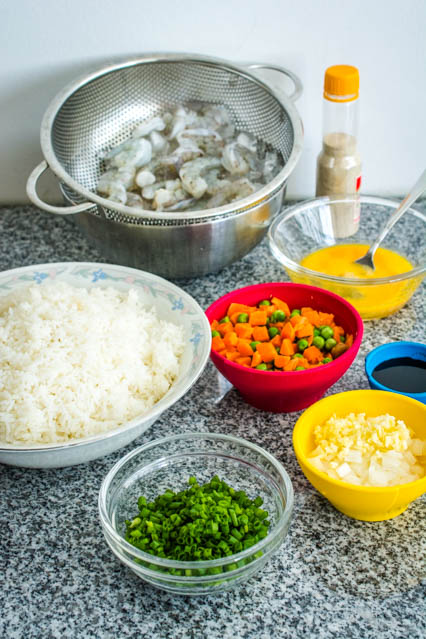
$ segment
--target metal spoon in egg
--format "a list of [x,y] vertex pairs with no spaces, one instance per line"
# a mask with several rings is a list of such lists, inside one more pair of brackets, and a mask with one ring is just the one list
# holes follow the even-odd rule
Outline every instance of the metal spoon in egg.
[[375,269],[374,260],[374,254],[381,243],[396,223],[406,211],[426,189],[426,168],[413,187],[399,206],[390,217],[373,243],[368,250],[366,254],[354,262],[370,268],[373,270]]

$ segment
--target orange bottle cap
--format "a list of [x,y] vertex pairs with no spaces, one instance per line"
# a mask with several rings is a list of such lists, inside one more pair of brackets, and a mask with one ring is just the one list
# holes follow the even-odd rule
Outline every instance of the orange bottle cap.
[[325,73],[324,84],[324,98],[334,102],[346,102],[354,100],[359,97],[359,72],[356,67],[348,65],[336,65],[328,68]]

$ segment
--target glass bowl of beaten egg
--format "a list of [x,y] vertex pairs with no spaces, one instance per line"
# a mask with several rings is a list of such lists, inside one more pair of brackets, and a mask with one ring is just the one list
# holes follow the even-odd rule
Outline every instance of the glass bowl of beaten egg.
[[426,216],[420,209],[410,208],[387,236],[374,255],[375,271],[353,263],[365,253],[389,217],[398,206],[400,202],[371,196],[343,196],[339,197],[323,197],[303,202],[284,210],[273,222],[269,230],[269,240],[271,252],[287,272],[292,281],[316,286],[327,289],[347,299],[358,311],[364,320],[377,319],[394,313],[406,304],[420,284],[426,271]]

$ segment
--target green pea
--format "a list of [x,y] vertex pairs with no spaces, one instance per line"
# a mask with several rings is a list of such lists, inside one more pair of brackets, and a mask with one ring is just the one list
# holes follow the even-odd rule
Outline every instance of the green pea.
[[305,339],[300,339],[297,344],[298,346],[299,351],[303,351],[302,352],[308,347],[308,341]]
[[294,316],[302,314],[300,313],[302,312],[298,309],[294,309],[291,313],[290,317],[294,317]]
[[313,345],[317,347],[318,349],[322,350],[324,347],[325,341],[323,337],[321,336],[315,336],[313,339]]
[[268,333],[271,339],[275,337],[275,336],[279,334],[279,329],[276,327],[271,327],[268,329]]
[[326,340],[325,345],[326,350],[331,350],[337,343],[335,339],[334,338],[330,338]]
[[294,369],[297,371],[304,370],[306,369],[302,366],[299,366]]
[[295,353],[292,357],[292,359],[297,358],[301,358],[304,356],[300,353]]
[[253,351],[256,351],[257,349],[257,345],[261,342],[257,341],[253,341],[250,343],[250,347],[251,347]]
[[340,337],[340,341],[343,343],[347,342],[346,341],[346,337],[345,335],[341,335]]
[[227,316],[226,316],[220,320],[219,323],[228,323],[230,322],[230,318]]
[[321,336],[326,340],[332,337],[333,335],[333,330],[332,328],[328,326],[324,326],[321,330]]
[[215,330],[212,330],[212,338],[215,337],[220,337],[220,335],[219,331]]
[[314,337],[316,336],[320,336],[321,334],[320,330],[318,328],[314,328],[313,335],[314,333]]
[[242,313],[238,315],[237,320],[238,323],[247,323],[249,319],[249,317],[247,313]]
[[275,318],[275,322],[281,322],[285,321],[286,317],[285,313],[281,310],[278,310],[274,312]]
[[262,306],[270,306],[270,304],[271,304],[269,300],[263,300],[257,305]]
[[275,346],[275,348],[278,354],[280,353],[280,347],[279,346]]
[[267,370],[267,365],[264,363],[262,363],[258,365],[255,368],[258,370]]
[[331,358],[327,357],[329,358],[324,358],[322,362],[324,364],[330,363],[332,360],[332,358]]

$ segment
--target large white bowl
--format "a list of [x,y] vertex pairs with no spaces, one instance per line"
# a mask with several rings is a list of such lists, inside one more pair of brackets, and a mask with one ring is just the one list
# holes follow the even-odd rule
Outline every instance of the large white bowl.
[[186,337],[186,347],[182,357],[180,372],[177,379],[165,396],[148,411],[116,429],[93,437],[76,440],[72,442],[63,444],[24,446],[13,446],[0,442],[0,463],[24,467],[41,468],[58,468],[87,462],[122,448],[146,431],[163,412],[181,398],[197,380],[204,368],[210,353],[211,341],[211,333],[209,323],[202,309],[194,299],[177,286],[153,274],[121,266],[98,263],[80,263],[70,262],[36,265],[11,270],[0,273],[0,296],[34,283],[41,286],[56,280],[64,281],[74,286],[89,288],[96,287],[111,287],[123,291],[135,288],[140,290],[142,299],[148,307],[155,307],[159,317],[183,326]]

